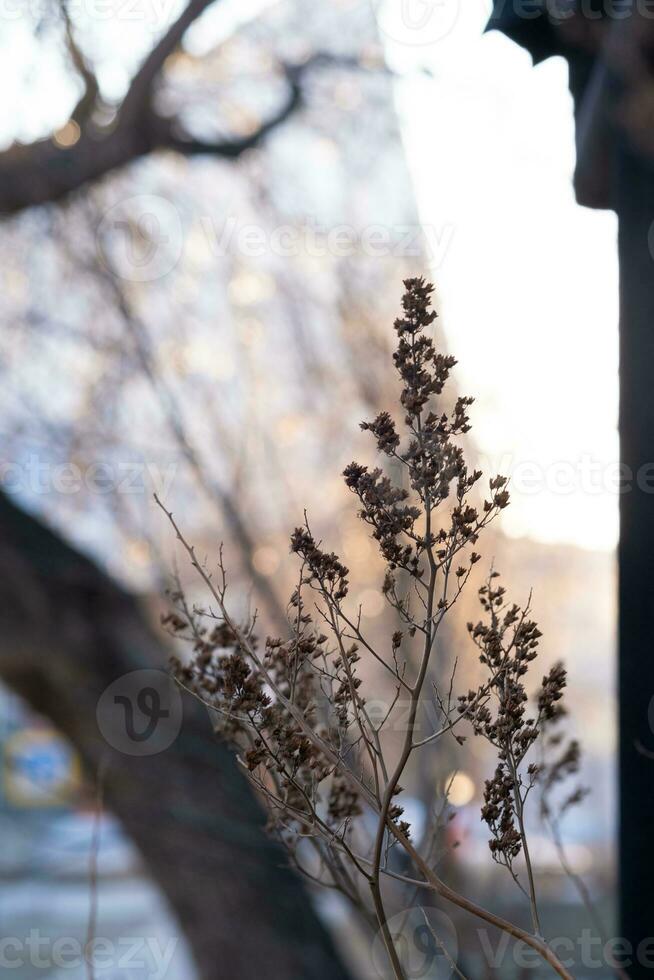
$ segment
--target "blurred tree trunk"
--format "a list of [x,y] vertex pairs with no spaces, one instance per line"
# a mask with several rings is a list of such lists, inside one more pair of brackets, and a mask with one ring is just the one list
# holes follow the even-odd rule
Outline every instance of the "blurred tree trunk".
[[[620,431],[621,459],[627,490],[620,495],[619,585],[619,742],[620,895],[621,936],[631,943],[635,952],[641,942],[651,942],[654,902],[651,877],[654,866],[654,842],[651,829],[654,812],[654,658],[652,654],[652,624],[654,620],[654,587],[651,580],[654,557],[654,387],[652,383],[654,360],[654,163],[624,145],[619,148],[616,193],[619,228],[620,277]],[[646,960],[635,961],[628,973],[634,979],[651,975]]]
[[142,758],[122,753],[105,741],[98,728],[96,710],[99,698],[111,682],[135,669],[164,667],[167,653],[135,601],[93,563],[0,493],[0,677],[49,719],[74,743],[92,779],[102,766],[105,800],[140,849],[148,869],[162,889],[188,939],[203,980],[224,976],[234,980],[339,980],[347,976],[299,881],[286,866],[283,853],[265,836],[261,810],[227,748],[214,739],[206,709],[193,698],[184,698],[182,728],[172,745],[160,753]]

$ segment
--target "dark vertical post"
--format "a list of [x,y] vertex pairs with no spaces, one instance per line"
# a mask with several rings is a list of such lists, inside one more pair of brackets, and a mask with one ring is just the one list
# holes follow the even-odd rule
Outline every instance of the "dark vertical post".
[[[629,481],[620,501],[621,535],[619,549],[619,800],[620,934],[636,948],[645,938],[654,936],[654,758],[646,753],[654,751],[654,446],[654,165],[622,147],[618,151],[616,199],[619,221],[620,289],[620,436],[623,473]],[[628,973],[635,979],[654,977],[654,957],[643,958],[643,948]]]

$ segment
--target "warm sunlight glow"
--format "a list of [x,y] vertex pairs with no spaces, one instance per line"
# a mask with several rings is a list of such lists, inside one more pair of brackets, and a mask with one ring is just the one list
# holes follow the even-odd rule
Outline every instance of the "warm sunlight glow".
[[80,137],[80,128],[77,122],[73,120],[69,120],[66,124],[55,132],[54,137],[55,143],[62,148],[67,148],[76,144]]
[[362,610],[362,615],[367,618],[374,618],[380,615],[384,609],[384,600],[380,592],[374,589],[367,589],[361,594],[360,599]]
[[512,504],[503,520],[509,534],[611,550],[617,541],[617,267],[615,215],[579,208],[573,197],[574,140],[572,110],[564,61],[553,58],[534,68],[527,54],[498,33],[482,34],[491,4],[442,0],[432,26],[435,35],[430,44],[411,44],[418,31],[399,33],[397,18],[382,22],[390,64],[401,73],[398,104],[434,281],[438,288],[442,325],[449,346],[462,365],[456,376],[463,392],[476,392],[473,433],[484,470],[497,470],[511,477]]
[[472,779],[465,772],[457,772],[451,779],[448,797],[450,804],[456,807],[463,807],[470,803],[474,797],[475,793],[475,785]]
[[257,571],[266,576],[271,576],[278,570],[280,563],[280,557],[278,552],[273,548],[269,546],[261,546],[254,552],[253,561],[254,566]]

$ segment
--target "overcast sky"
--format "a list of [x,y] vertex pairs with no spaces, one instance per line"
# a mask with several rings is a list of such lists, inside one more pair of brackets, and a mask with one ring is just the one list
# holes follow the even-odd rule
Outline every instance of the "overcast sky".
[[[386,8],[394,13],[381,18],[389,59],[406,77],[398,87],[398,106],[423,225],[433,248],[433,275],[439,286],[445,331],[451,351],[460,359],[459,379],[463,390],[480,398],[474,418],[476,439],[490,466],[513,475],[513,505],[506,513],[505,527],[512,533],[610,550],[617,542],[617,267],[615,215],[581,208],[573,198],[574,134],[566,64],[553,58],[534,69],[528,54],[497,33],[482,34],[491,4],[477,0],[404,0]],[[415,72],[417,66],[428,68],[429,74]]]

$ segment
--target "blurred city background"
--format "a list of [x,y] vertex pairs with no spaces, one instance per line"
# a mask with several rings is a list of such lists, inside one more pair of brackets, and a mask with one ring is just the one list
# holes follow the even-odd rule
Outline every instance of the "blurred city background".
[[[585,880],[610,929],[614,913],[615,585],[614,554],[617,538],[617,269],[615,216],[578,207],[573,196],[574,130],[566,62],[556,57],[534,67],[528,54],[497,32],[484,33],[491,4],[445,0],[420,35],[398,14],[400,6],[353,0],[220,1],[206,6],[162,68],[154,99],[160,118],[181,122],[184,132],[87,181],[71,195],[6,205],[0,233],[0,372],[1,475],[5,493],[140,599],[156,622],[174,566],[188,580],[169,527],[151,498],[156,489],[203,554],[224,547],[244,603],[259,602],[264,619],[286,602],[296,572],[288,557],[288,533],[308,508],[314,530],[347,562],[371,631],[388,628],[378,585],[383,571],[339,477],[344,465],[371,452],[357,426],[393,399],[390,354],[403,277],[424,273],[437,285],[438,341],[458,358],[456,389],[475,396],[468,450],[484,471],[510,476],[513,504],[481,548],[486,567],[492,560],[518,603],[533,590],[533,612],[544,634],[543,665],[563,657],[570,671],[571,730],[583,740],[583,781],[592,791],[562,824],[568,859]],[[102,806],[69,739],[7,686],[0,701],[1,776],[0,933],[23,937],[30,928],[85,940],[91,902],[97,902],[95,929],[103,937],[149,936],[156,951],[96,971],[99,978],[194,978],[191,953],[167,904],[117,817]],[[42,2],[2,16],[0,139],[7,150],[41,141],[66,155],[84,136],[80,106],[91,65],[108,123],[139,67],[180,13],[182,2]],[[491,860],[479,808],[490,759],[475,742],[461,767],[441,753],[409,789],[414,827],[423,819],[425,785],[454,774],[451,875],[508,914],[520,915],[520,895]],[[586,926],[585,910],[535,812],[533,832],[550,933],[575,935]],[[368,938],[350,927],[348,910],[337,898],[314,895],[316,907],[356,976],[374,977]],[[19,970],[21,977],[85,977],[84,965]],[[467,637],[453,627],[447,641],[465,669]],[[192,142],[244,146],[231,153],[190,149]],[[473,591],[455,622],[475,616]],[[471,976],[483,976],[470,940]],[[452,916],[463,939],[475,927]],[[269,132],[246,141],[277,114]]]

